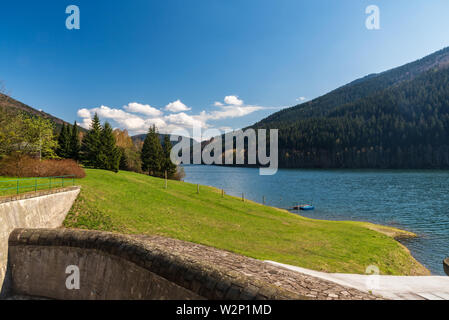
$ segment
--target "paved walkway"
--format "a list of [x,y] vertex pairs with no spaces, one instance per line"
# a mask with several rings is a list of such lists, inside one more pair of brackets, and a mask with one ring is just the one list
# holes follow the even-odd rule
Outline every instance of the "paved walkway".
[[449,300],[449,276],[390,276],[384,275],[376,276],[352,274],[326,273],[270,261],[264,261],[268,264],[285,268],[289,270],[297,272],[299,274],[312,276],[323,280],[330,281],[336,284],[359,290],[363,292],[372,292],[373,294],[381,296],[387,299],[400,300]]

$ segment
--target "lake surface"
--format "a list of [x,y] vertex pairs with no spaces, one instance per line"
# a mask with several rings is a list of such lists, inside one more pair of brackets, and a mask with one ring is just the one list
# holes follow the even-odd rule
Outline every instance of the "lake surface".
[[185,181],[222,188],[228,195],[241,196],[243,192],[246,198],[261,203],[264,195],[267,205],[283,208],[290,208],[294,205],[313,202],[316,211],[300,211],[301,215],[317,219],[366,221],[395,227],[411,231],[418,234],[419,238],[400,241],[410,249],[414,257],[429,269],[435,275],[444,275],[442,264],[443,259],[449,256],[449,171],[346,170],[317,170],[283,169],[273,176],[259,176],[259,169],[245,168],[189,165],[184,167],[186,174]]

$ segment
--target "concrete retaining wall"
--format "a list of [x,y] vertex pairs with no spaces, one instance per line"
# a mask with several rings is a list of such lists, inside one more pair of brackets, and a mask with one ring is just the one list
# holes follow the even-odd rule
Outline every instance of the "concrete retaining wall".
[[48,190],[8,197],[4,197],[0,198],[0,297],[4,296],[9,286],[9,279],[7,275],[8,239],[11,232],[16,228],[55,228],[60,226],[64,220],[73,203],[80,191],[79,187],[70,187],[68,188]]
[[[243,273],[239,274],[224,273],[219,269],[174,253],[170,248],[157,249],[152,244],[150,239],[96,231],[65,229],[16,229],[11,234],[9,240],[9,267],[11,272],[12,294],[58,299],[269,299],[299,299],[303,297],[278,287],[265,284],[259,284]],[[76,266],[79,271],[79,289],[67,288],[66,282],[70,274],[66,274],[67,266]]]

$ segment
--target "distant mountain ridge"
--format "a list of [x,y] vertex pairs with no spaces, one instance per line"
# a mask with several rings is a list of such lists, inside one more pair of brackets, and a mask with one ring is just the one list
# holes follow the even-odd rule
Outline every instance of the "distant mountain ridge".
[[372,74],[343,86],[309,102],[282,110],[256,123],[252,128],[279,129],[279,163],[281,167],[302,168],[449,168],[449,47],[424,58],[397,68],[377,74]]
[[304,118],[325,116],[332,108],[364,98],[403,82],[412,80],[421,74],[432,69],[445,69],[449,67],[449,47],[448,47],[416,61],[407,64],[381,73],[369,75],[351,82],[311,101],[288,108],[279,111],[258,122],[255,126],[263,125],[279,121],[294,121],[299,117]]

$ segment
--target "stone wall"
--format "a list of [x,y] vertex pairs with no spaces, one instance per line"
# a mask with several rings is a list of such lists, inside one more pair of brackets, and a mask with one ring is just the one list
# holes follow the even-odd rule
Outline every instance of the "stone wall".
[[80,191],[79,187],[71,187],[67,188],[61,188],[5,197],[0,197],[0,297],[4,296],[8,290],[9,280],[7,275],[8,239],[11,232],[16,228],[55,228],[60,226],[64,220],[73,203]]
[[[263,280],[258,280],[245,273],[242,268],[235,270],[225,268],[225,263],[211,265],[204,261],[192,259],[188,256],[170,249],[169,245],[186,246],[187,250],[201,250],[206,247],[160,237],[164,242],[162,247],[158,247],[152,243],[158,241],[157,237],[130,236],[96,231],[65,229],[16,229],[11,234],[9,240],[9,266],[11,274],[12,294],[57,299],[301,299],[305,297]],[[67,289],[66,281],[70,274],[66,274],[67,266],[76,266],[79,270],[79,289]],[[217,250],[217,254],[226,258],[227,252]],[[244,257],[246,262],[252,263],[253,259]]]

